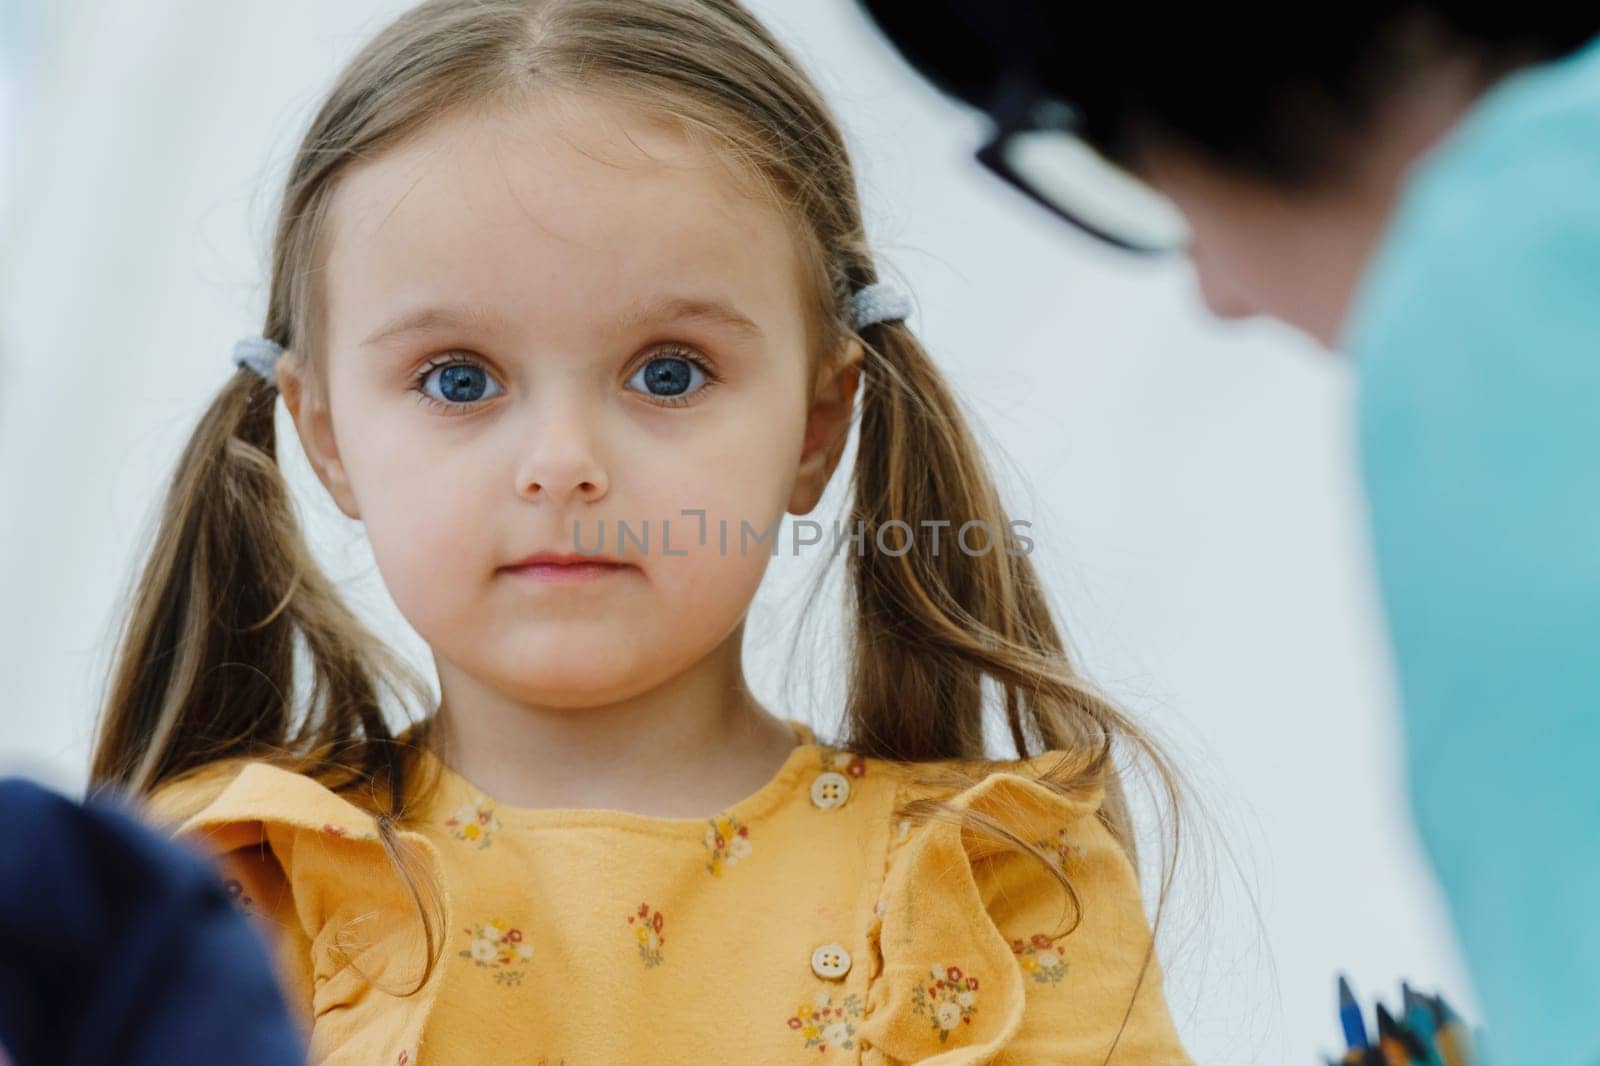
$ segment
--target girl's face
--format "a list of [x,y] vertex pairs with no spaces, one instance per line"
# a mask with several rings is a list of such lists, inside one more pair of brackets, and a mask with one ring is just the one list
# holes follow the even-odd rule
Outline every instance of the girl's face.
[[[289,379],[282,386],[308,456],[343,512],[363,521],[383,578],[402,613],[434,650],[442,678],[460,672],[518,702],[570,707],[628,698],[681,673],[734,635],[764,573],[778,521],[813,508],[838,459],[856,381],[854,345],[839,377],[809,371],[802,268],[781,214],[746,193],[715,157],[666,124],[609,104],[564,97],[489,116],[442,121],[414,142],[349,171],[335,194],[327,277],[328,339],[326,401]],[[602,576],[558,582],[507,569],[537,552],[571,553],[581,549],[632,564]],[[741,522],[752,530],[741,552]],[[620,544],[618,522],[633,534]]]

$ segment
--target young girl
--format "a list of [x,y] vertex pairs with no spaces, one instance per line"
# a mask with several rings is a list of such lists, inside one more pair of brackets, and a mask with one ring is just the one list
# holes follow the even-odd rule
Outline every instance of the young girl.
[[[1189,1063],[1166,1010],[1113,750],[1144,750],[1168,783],[1171,771],[1135,728],[1074,673],[1039,585],[953,399],[876,273],[839,127],[793,59],[736,0],[431,0],[399,17],[354,59],[313,121],[293,162],[276,233],[267,321],[185,448],[121,644],[94,755],[92,782],[146,796],[151,817],[218,856],[236,903],[261,919],[317,1061],[360,1063],[1001,1063]],[[844,555],[851,602],[851,675],[837,743],[758,703],[741,674],[742,625],[786,513],[809,514],[833,475],[860,403],[849,516],[810,548]],[[440,698],[362,628],[310,557],[276,461],[274,397],[281,393],[311,466],[342,513],[362,522],[387,589],[434,655]],[[991,761],[984,754],[984,679],[996,688],[1018,759]],[[391,732],[380,697],[385,687],[422,704],[408,728]]]

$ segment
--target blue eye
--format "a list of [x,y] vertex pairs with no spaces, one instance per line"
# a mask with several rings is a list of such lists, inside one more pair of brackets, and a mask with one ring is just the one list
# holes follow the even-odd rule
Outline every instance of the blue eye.
[[715,381],[704,363],[687,351],[675,350],[656,355],[645,362],[629,380],[628,385],[639,384],[654,399],[668,403],[684,403],[693,394],[702,391]]
[[[440,407],[462,407],[471,405],[500,394],[484,395],[485,383],[494,382],[486,369],[476,362],[459,356],[452,356],[446,360],[430,364],[419,373],[414,387],[422,399]],[[437,395],[428,389],[429,382],[436,380],[441,394]]]
[[[415,376],[412,387],[420,402],[460,414],[503,393],[487,369],[476,360],[462,354],[451,354],[425,366]],[[643,391],[658,403],[669,406],[687,404],[692,396],[707,389],[719,381],[702,359],[684,348],[660,353],[647,360],[629,380],[630,387],[638,383]],[[490,385],[501,391],[485,393]]]

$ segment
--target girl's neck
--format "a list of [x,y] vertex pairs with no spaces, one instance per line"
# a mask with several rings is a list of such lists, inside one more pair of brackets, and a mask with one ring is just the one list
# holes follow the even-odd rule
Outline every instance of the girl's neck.
[[533,706],[513,701],[441,660],[437,662],[443,695],[439,719],[442,756],[459,775],[501,803],[523,808],[588,808],[622,810],[651,817],[688,818],[707,816],[754,792],[774,775],[795,745],[795,734],[782,719],[763,708],[747,688],[741,666],[741,634],[736,632],[716,653],[656,689],[610,703],[584,706]]

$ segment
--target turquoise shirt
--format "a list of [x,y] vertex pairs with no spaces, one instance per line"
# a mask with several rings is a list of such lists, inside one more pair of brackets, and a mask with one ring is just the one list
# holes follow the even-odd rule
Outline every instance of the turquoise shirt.
[[1600,1064],[1600,42],[1599,38],[1562,60],[1516,73],[1495,85],[1415,168],[1361,286],[1341,339],[1359,374],[1359,436],[1375,556],[1402,703],[1409,793],[1424,846],[1436,870],[1485,1012],[1494,1061],[1504,1066]]

